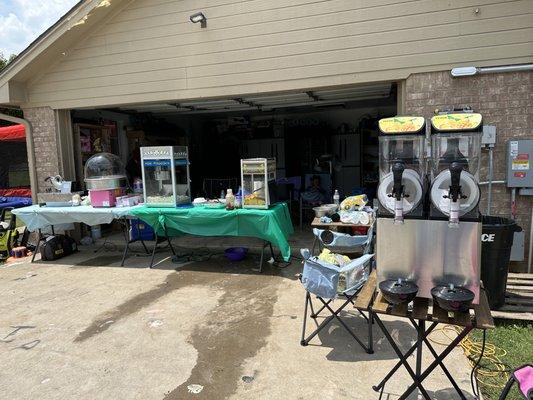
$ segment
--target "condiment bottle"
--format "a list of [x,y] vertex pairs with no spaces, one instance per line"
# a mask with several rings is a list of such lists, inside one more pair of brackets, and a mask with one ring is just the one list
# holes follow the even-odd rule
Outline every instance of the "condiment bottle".
[[228,188],[227,191],[226,198],[225,196],[226,202],[226,210],[233,210],[235,207],[235,196],[234,196],[231,188]]
[[335,205],[339,206],[340,202],[340,196],[338,190],[335,190],[333,197],[333,201]]
[[237,193],[235,196],[235,208],[241,208],[242,206],[242,189],[239,185],[239,188]]

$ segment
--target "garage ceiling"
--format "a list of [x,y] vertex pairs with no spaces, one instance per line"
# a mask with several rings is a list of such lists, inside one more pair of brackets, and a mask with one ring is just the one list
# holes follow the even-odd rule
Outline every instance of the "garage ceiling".
[[192,114],[226,112],[243,111],[270,111],[278,109],[301,107],[315,107],[339,105],[373,99],[385,99],[390,97],[392,92],[392,83],[383,83],[373,85],[355,86],[340,88],[278,94],[260,95],[252,95],[227,99],[206,99],[186,101],[177,103],[143,104],[124,106],[117,109],[123,112],[134,113],[150,113],[162,116],[172,114]]

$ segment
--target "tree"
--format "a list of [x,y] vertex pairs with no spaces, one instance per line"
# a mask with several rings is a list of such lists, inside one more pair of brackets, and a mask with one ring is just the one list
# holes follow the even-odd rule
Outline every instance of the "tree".
[[11,54],[7,59],[0,51],[0,70],[4,69],[16,56],[15,54]]

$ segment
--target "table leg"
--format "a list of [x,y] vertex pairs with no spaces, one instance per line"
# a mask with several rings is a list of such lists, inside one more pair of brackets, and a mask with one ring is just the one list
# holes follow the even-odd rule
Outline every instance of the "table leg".
[[[459,395],[462,400],[466,400],[466,398],[461,390],[458,386],[448,369],[445,366],[443,362],[441,362],[440,365],[441,368]],[[424,334],[423,339],[424,342],[435,359],[439,356],[427,338],[429,334],[428,332],[428,334]],[[416,329],[417,325],[415,321],[411,318],[410,317],[411,322]]]
[[150,270],[153,266],[155,256],[156,248],[157,250],[158,241],[157,234],[155,239],[153,248],[150,262],[149,267]]
[[[383,380],[377,385],[373,386],[373,390],[377,392],[383,388],[386,383],[403,364],[408,358],[417,348],[418,343],[415,343],[404,355],[398,362],[389,372]],[[425,331],[426,336],[430,334],[435,328],[439,324],[435,323],[431,323],[433,324]],[[372,315],[375,313],[371,313]],[[416,329],[416,324],[415,327]]]
[[[439,365],[441,365],[444,359],[464,338],[473,328],[471,327],[465,327],[461,333],[457,336],[435,360],[428,367],[420,376],[420,383]],[[419,383],[416,382],[410,386],[398,400],[405,400],[413,391]]]
[[368,321],[368,346],[370,351],[369,354],[373,354],[374,353],[373,346],[373,314],[371,310],[369,310]]
[[274,253],[273,248],[271,243],[267,241],[264,241],[262,247],[260,260],[259,267],[259,271],[261,274],[263,266],[265,255],[265,249],[268,245],[269,246],[271,254],[271,257],[274,258]]
[[404,400],[406,398],[405,394],[410,394],[414,388],[418,387],[422,395],[426,400],[430,400],[430,396],[422,385],[421,383],[422,381],[415,373],[409,364],[406,357],[401,351],[385,327],[383,323],[376,313],[375,318],[377,322],[386,338],[397,355],[414,382],[408,390],[410,392],[405,392],[400,399]]
[[42,239],[42,233],[41,229],[38,229],[38,239],[36,247],[32,256],[31,262],[33,263],[35,259],[36,255],[38,252],[40,248],[40,246]]
[[124,266],[124,263],[128,253],[129,249],[130,240],[128,236],[128,222],[127,218],[124,218],[121,222],[121,226],[122,226],[125,239],[125,246],[120,266]]
[[417,330],[417,344],[418,342],[416,361],[416,373],[417,377],[419,377],[421,373],[422,365],[422,354],[424,338],[425,330],[425,322],[424,320],[420,320],[418,321]]
[[173,255],[174,255],[175,257],[176,253],[173,247],[169,236],[168,235],[166,225],[164,227],[165,236],[169,246],[171,250]]

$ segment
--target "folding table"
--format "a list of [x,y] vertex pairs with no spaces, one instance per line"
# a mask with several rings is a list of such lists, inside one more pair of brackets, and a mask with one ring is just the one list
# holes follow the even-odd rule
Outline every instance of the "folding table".
[[[128,233],[129,223],[128,219],[133,209],[139,206],[129,207],[97,208],[90,206],[50,207],[34,205],[29,207],[19,208],[11,212],[21,219],[26,225],[28,230],[32,232],[38,231],[38,239],[37,246],[33,254],[32,261],[33,262],[44,237],[42,230],[49,226],[54,233],[54,226],[72,223],[82,223],[91,226],[110,223],[114,220],[118,220],[121,224],[123,230],[125,241],[125,246],[121,262],[122,267],[130,249],[130,244],[137,240],[130,240]],[[148,254],[148,250],[143,240],[140,240],[145,250]]]
[[[291,253],[288,237],[294,232],[287,205],[279,202],[268,209],[236,209],[228,211],[224,208],[211,208],[203,206],[180,208],[162,208],[142,206],[132,209],[131,214],[142,220],[153,228],[157,235],[166,238],[187,234],[199,236],[232,236],[255,237],[263,240],[260,265],[260,271],[263,264],[265,249],[269,246],[272,256],[274,256],[272,246],[278,247],[285,261],[289,261]],[[150,266],[151,268],[153,261],[153,257]]]
[[[474,305],[469,312],[455,312],[450,314],[428,299],[416,298],[413,303],[412,309],[405,304],[390,306],[379,291],[370,307],[372,315],[399,359],[398,363],[394,366],[378,385],[372,387],[377,392],[382,392],[386,383],[402,365],[407,370],[413,382],[399,398],[399,400],[405,400],[417,387],[425,399],[431,399],[422,384],[425,379],[439,366],[458,394],[461,399],[467,399],[446,367],[443,362],[450,353],[474,328],[484,330],[494,328],[494,324],[490,311],[485,291],[481,289],[479,305]],[[388,331],[385,324],[379,316],[383,314],[397,316],[408,320],[416,333],[416,342],[403,354],[398,345]],[[439,323],[454,325],[463,329],[439,355],[428,339],[428,335],[432,332]],[[422,356],[423,346],[424,344],[435,359],[426,369],[422,371]],[[416,350],[416,361],[414,370],[407,360]]]

